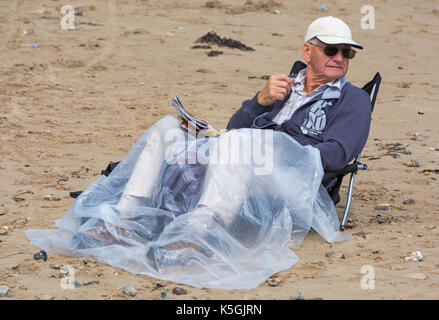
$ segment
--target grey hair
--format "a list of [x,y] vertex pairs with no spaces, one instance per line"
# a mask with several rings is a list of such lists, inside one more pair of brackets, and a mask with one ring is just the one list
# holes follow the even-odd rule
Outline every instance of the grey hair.
[[320,41],[319,40],[317,37],[313,37],[313,38],[307,41],[308,42],[309,42],[316,45],[319,44]]

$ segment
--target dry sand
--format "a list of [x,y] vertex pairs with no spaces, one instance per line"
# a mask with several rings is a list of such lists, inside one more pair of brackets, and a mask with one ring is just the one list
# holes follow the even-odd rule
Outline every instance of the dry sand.
[[[356,1],[325,1],[329,13],[318,11],[320,1],[221,1],[171,0],[18,1],[0,1],[0,223],[12,229],[5,235],[0,235],[0,285],[9,286],[8,299],[160,299],[160,291],[166,289],[171,299],[294,299],[299,291],[304,298],[345,299],[439,299],[439,254],[439,197],[438,172],[422,173],[426,169],[439,169],[439,90],[437,53],[439,49],[439,6],[433,1],[368,1],[375,9],[376,26],[374,30],[361,30],[361,5]],[[73,201],[68,192],[84,189],[94,181],[109,161],[121,160],[139,137],[156,121],[173,111],[168,102],[169,96],[178,94],[190,111],[224,129],[229,118],[245,99],[252,97],[265,83],[261,76],[288,72],[293,62],[301,58],[300,49],[305,30],[313,19],[328,14],[343,18],[351,27],[355,39],[366,47],[351,63],[348,80],[361,87],[379,70],[383,79],[374,114],[370,136],[362,157],[370,168],[357,177],[349,224],[354,235],[351,240],[334,244],[327,243],[315,233],[310,233],[296,253],[301,260],[290,269],[277,274],[283,285],[272,287],[265,283],[252,290],[219,290],[195,288],[128,273],[103,263],[58,255],[49,255],[48,262],[33,260],[33,254],[40,250],[29,243],[23,231],[27,229],[54,228],[54,221],[62,218]],[[248,52],[213,46],[212,50],[221,50],[224,54],[208,58],[206,49],[191,49],[197,39],[212,29],[222,36],[239,40],[256,50]],[[56,264],[74,266],[76,279],[81,282],[99,281],[70,291],[61,289],[60,270],[53,269]],[[76,16],[76,30],[64,30],[60,27],[61,7],[67,3],[83,11],[83,16]],[[375,273],[375,289],[365,290],[360,287],[363,265],[373,266]],[[127,283],[138,289],[135,298],[124,295],[121,288]],[[405,261],[405,257],[418,250],[423,254],[423,261]],[[175,286],[186,288],[188,294],[179,296],[171,293]],[[410,167],[405,164],[411,159],[419,161],[420,167]],[[391,149],[398,142],[410,153]],[[385,204],[389,211],[377,211],[374,207]],[[343,213],[344,192],[337,212]],[[55,201],[45,200],[45,195],[54,195]],[[402,204],[408,198],[414,199],[414,204]],[[40,44],[39,48],[26,47],[26,44]],[[163,284],[164,288],[156,289],[156,283]]]

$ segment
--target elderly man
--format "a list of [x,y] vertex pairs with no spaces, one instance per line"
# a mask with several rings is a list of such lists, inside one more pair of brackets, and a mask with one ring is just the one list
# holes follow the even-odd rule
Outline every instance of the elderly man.
[[[330,242],[344,239],[332,222],[338,219],[331,200],[321,187],[322,167],[326,170],[340,169],[363,147],[369,131],[371,107],[367,94],[345,81],[349,60],[356,54],[351,47],[362,48],[352,40],[348,26],[339,19],[328,17],[318,19],[309,26],[302,50],[308,68],[295,75],[274,75],[253,99],[245,101],[242,106],[231,118],[228,128],[270,128],[276,131],[246,129],[229,131],[213,139],[198,139],[187,141],[188,134],[176,117],[170,115],[155,123],[133,147],[127,156],[108,177],[101,176],[77,199],[63,219],[57,221],[57,227],[63,229],[52,232],[31,230],[26,233],[33,243],[52,252],[90,255],[126,270],[193,285],[226,288],[248,288],[257,285],[272,273],[288,268],[298,260],[286,245],[292,240],[298,245],[311,227]],[[271,171],[261,176],[252,170],[256,164],[212,160],[242,150],[228,147],[241,138],[246,138],[247,145],[264,146],[265,153],[272,155],[274,164]],[[206,164],[167,161],[194,157],[200,145],[209,147]],[[176,134],[171,141],[165,137],[171,130]],[[264,136],[272,136],[272,144],[265,143]]]
[[319,149],[323,167],[325,171],[333,171],[340,170],[360,152],[366,142],[370,128],[371,112],[371,105],[368,95],[362,90],[345,81],[345,76],[348,70],[350,59],[354,58],[356,52],[352,47],[362,49],[361,45],[353,41],[350,29],[341,19],[330,16],[317,19],[311,23],[306,33],[305,40],[302,46],[302,55],[308,67],[297,74],[287,75],[283,74],[271,76],[262,90],[257,93],[253,99],[244,101],[241,107],[231,118],[228,124],[228,129],[247,128],[272,129],[287,133],[302,145],[310,145]]

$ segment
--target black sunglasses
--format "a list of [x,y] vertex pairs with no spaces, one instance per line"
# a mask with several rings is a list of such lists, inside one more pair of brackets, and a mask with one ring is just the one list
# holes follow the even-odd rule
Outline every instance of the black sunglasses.
[[356,51],[350,48],[341,48],[341,49],[334,45],[329,45],[325,46],[325,47],[314,44],[310,42],[308,42],[312,45],[322,48],[324,52],[328,57],[332,57],[338,54],[339,50],[341,50],[342,54],[343,57],[347,59],[351,59],[355,57],[356,53]]

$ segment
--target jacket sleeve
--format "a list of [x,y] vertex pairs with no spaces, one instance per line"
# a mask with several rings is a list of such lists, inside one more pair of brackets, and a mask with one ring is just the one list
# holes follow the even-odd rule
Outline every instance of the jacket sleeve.
[[250,100],[245,100],[242,104],[241,108],[233,114],[228,123],[227,128],[229,130],[233,129],[246,128],[250,128],[252,125],[255,118],[261,114],[267,112],[272,111],[274,104],[267,106],[263,106],[259,104],[257,100],[257,95],[259,92]]
[[343,169],[349,162],[361,152],[367,140],[369,134],[371,118],[371,103],[368,94],[361,89],[357,88],[354,90],[347,92],[334,117],[323,135],[323,142],[313,145],[320,150],[321,159],[324,171],[335,171]]

